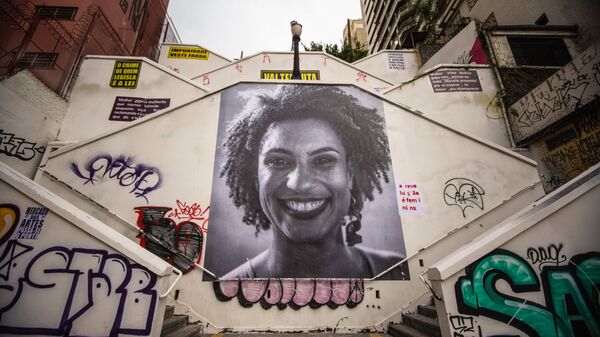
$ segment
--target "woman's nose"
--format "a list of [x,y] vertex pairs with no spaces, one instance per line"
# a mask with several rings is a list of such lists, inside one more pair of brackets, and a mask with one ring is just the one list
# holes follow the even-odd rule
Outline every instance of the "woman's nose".
[[310,169],[305,166],[300,164],[295,167],[288,175],[287,180],[287,187],[291,190],[301,192],[305,192],[311,190],[315,185],[315,178],[314,174]]

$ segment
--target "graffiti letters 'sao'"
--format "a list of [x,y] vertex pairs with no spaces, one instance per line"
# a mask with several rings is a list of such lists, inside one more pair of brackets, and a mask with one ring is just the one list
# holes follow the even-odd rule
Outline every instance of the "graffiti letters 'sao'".
[[[533,268],[526,260],[511,252],[504,250],[496,250],[466,268],[466,276],[460,277],[455,285],[458,309],[461,314],[487,317],[505,323],[522,331],[529,337],[585,337],[600,336],[600,306],[598,289],[600,285],[600,252],[592,252],[574,256],[564,265],[547,265],[543,267],[539,277]],[[500,279],[507,282],[513,292],[519,294],[543,291],[545,299],[545,305],[520,298],[507,295],[498,290],[497,283]],[[558,256],[560,249],[551,254]]]
[[324,305],[334,309],[345,304],[349,309],[354,307],[364,299],[364,283],[362,279],[338,279],[334,280],[322,279],[270,279],[268,280],[231,280],[214,282],[215,296],[221,301],[229,301],[236,296],[241,306],[248,308],[258,303],[265,309],[270,309],[273,305],[283,310],[288,306],[293,309],[298,309],[307,305],[315,309]]
[[466,217],[466,210],[469,208],[478,208],[482,210],[484,209],[484,203],[483,196],[485,192],[482,187],[470,179],[462,178],[454,178],[446,181],[443,193],[445,203],[450,206],[458,206],[462,213],[463,217]]
[[170,219],[165,217],[166,212],[172,211],[170,207],[149,206],[143,207],[137,207],[134,209],[138,216],[136,225],[144,232],[137,236],[140,240],[140,245],[161,258],[171,263],[176,267],[184,272],[188,272],[195,267],[195,263],[199,262],[201,258],[203,239],[203,232],[202,227],[195,222],[188,220],[193,219],[197,221],[208,221],[207,208],[203,211],[199,205],[195,204],[198,207],[185,207],[186,203],[182,203],[178,201],[178,209],[172,212],[186,219],[178,223]]
[[[0,257],[0,333],[15,335],[95,336],[149,335],[151,328],[158,295],[155,289],[156,276],[140,265],[130,262],[126,257],[100,249],[70,248],[59,246],[50,247],[36,254],[33,247],[24,244],[16,240],[10,240],[6,244]],[[113,317],[112,321],[98,324],[98,317]]]
[[133,158],[122,155],[115,157],[109,154],[100,154],[89,160],[81,169],[77,163],[71,163],[71,171],[78,177],[84,180],[84,185],[88,183],[94,184],[105,179],[111,179],[115,180],[123,187],[131,187],[129,193],[133,193],[136,197],[140,197],[144,199],[148,202],[147,195],[159,188],[162,182],[162,176],[160,172],[157,168],[143,164],[135,164]]
[[4,132],[4,130],[0,129],[0,153],[4,154],[10,157],[14,157],[24,161],[28,161],[35,157],[37,153],[43,154],[45,150],[44,146],[31,142],[26,141],[24,138],[17,137],[13,134]]

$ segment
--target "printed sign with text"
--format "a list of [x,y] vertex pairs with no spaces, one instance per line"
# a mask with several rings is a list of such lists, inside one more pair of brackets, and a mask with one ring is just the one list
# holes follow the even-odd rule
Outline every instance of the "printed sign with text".
[[197,47],[189,47],[173,46],[169,48],[167,58],[183,59],[204,60],[208,60],[209,56],[209,52],[203,48]]
[[170,106],[170,98],[147,98],[137,97],[117,96],[110,114],[109,120],[114,121],[132,121],[147,115],[166,108]]
[[117,88],[121,88],[136,89],[141,69],[142,62],[138,60],[122,60],[120,61],[115,61],[115,63],[110,83],[110,87]]
[[482,91],[482,89],[477,72],[472,70],[441,70],[433,72],[429,76],[429,78],[435,93],[441,92]]
[[[261,70],[261,79],[272,80],[292,80],[292,71],[286,70]],[[305,71],[301,71],[301,80],[320,80],[320,74],[319,70],[307,70]]]

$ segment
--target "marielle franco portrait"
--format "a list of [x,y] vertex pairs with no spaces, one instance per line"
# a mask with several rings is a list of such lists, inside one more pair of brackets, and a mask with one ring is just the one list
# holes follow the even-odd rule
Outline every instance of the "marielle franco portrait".
[[[351,86],[303,84],[270,84],[244,83],[222,91],[210,211],[204,265],[222,280],[269,278],[372,278],[403,260],[406,255],[393,178],[392,165],[381,99]],[[380,275],[380,279],[402,280],[410,277],[405,263]]]

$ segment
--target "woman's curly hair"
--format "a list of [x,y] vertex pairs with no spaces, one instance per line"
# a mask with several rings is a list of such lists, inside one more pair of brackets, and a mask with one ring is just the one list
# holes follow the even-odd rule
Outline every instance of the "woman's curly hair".
[[376,109],[370,109],[361,105],[356,98],[347,94],[335,86],[321,85],[286,85],[274,97],[265,95],[258,96],[259,104],[255,109],[246,107],[242,113],[230,123],[227,129],[227,138],[224,144],[226,158],[219,177],[226,178],[226,184],[229,189],[229,195],[237,208],[242,207],[244,211],[243,223],[255,226],[257,231],[270,228],[270,222],[262,210],[256,183],[258,167],[259,150],[263,136],[272,123],[285,120],[300,120],[312,118],[327,122],[334,130],[345,148],[348,160],[353,166],[348,168],[353,174],[351,193],[353,200],[349,214],[357,214],[362,208],[365,200],[373,200],[373,193],[375,189],[381,194],[382,188],[381,178],[387,183],[391,162],[383,118],[378,114]]

